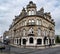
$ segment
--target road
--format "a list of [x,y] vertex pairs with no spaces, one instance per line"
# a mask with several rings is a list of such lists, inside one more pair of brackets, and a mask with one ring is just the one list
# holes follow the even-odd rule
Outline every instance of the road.
[[13,47],[11,48],[13,52],[14,51],[18,53],[16,54],[60,54],[60,47],[51,48],[39,49],[33,49],[21,48],[17,48]]
[[60,54],[60,47],[55,47],[57,48],[51,48],[40,50],[30,53],[27,54]]
[[[9,50],[9,46],[7,45],[5,50],[3,51],[7,52],[11,52],[9,53],[12,54],[10,53],[15,54],[60,54],[60,47],[51,48],[39,49],[35,49],[37,48],[33,49],[25,48],[21,48],[10,46],[10,51]],[[15,53],[12,53],[13,51]],[[5,54],[5,53],[4,52],[4,54]]]

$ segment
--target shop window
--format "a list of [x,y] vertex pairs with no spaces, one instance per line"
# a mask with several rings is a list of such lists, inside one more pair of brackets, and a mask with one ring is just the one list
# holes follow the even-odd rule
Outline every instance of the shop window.
[[37,44],[42,44],[42,39],[37,39]]
[[32,37],[29,39],[29,43],[33,43],[33,39]]
[[23,39],[23,44],[26,44],[26,39]]

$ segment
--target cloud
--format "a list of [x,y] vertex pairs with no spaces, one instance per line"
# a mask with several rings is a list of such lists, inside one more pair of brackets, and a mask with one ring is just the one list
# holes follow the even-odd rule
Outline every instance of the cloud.
[[37,9],[41,9],[39,8],[44,7],[46,13],[47,12],[51,12],[52,18],[55,20],[56,24],[56,28],[55,26],[56,32],[56,34],[60,34],[59,32],[60,30],[60,23],[59,25],[60,21],[60,9],[59,11],[60,7],[60,2],[59,4],[60,1],[58,0],[11,0],[13,1],[9,0],[0,0],[0,35],[2,35],[5,30],[8,30],[9,26],[12,22],[13,19],[15,15],[19,15],[23,7],[27,7],[26,6],[29,2],[30,1],[34,1],[32,2],[36,3],[37,7]]

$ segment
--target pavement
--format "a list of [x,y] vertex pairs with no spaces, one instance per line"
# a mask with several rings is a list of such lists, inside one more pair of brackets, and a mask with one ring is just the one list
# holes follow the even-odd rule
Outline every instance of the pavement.
[[13,47],[12,45],[11,49],[11,52],[14,52],[18,54],[54,54],[52,53],[58,54],[56,53],[60,54],[60,45],[54,45],[56,46],[49,47],[45,47],[41,48],[43,47],[39,48],[25,48]]
[[[3,52],[8,52],[8,54],[9,54],[9,52],[13,54],[60,54],[60,45],[58,43],[57,45],[50,47],[37,48],[21,48],[13,46],[7,45],[6,44],[6,48],[7,49],[3,50]],[[4,54],[5,54],[6,53],[4,53]]]

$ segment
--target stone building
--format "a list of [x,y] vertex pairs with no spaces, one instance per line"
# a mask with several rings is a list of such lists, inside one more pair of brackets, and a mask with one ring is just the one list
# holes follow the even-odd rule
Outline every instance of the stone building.
[[3,42],[5,42],[8,38],[9,40],[10,35],[9,37],[9,31],[5,31],[3,34]]
[[28,5],[27,5],[25,9],[24,6],[21,12],[17,17],[16,15],[14,20],[13,18],[13,21],[11,25],[10,24],[9,32],[9,36],[11,41],[9,42],[12,44],[18,46],[18,45],[21,46],[27,46],[25,47],[30,46],[42,46],[52,44],[52,45],[55,44],[55,24],[54,19],[52,19],[50,12],[46,13],[48,12],[44,12],[44,8],[42,7],[43,8],[39,8],[41,9],[37,11],[37,7],[36,4],[31,1],[30,1]]

